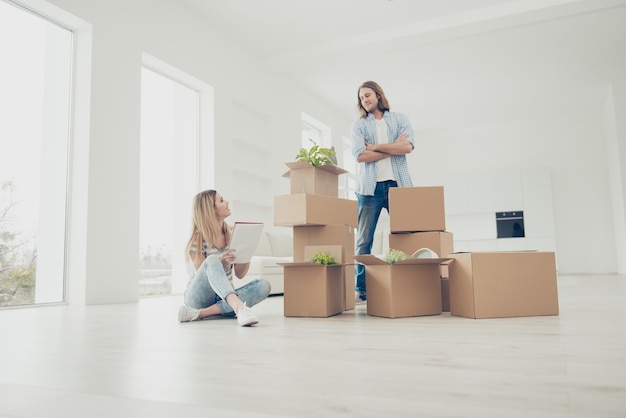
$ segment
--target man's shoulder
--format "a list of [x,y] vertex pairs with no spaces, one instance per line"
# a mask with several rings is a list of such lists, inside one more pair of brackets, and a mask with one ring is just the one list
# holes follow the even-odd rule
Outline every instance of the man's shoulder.
[[390,123],[402,125],[410,124],[410,121],[407,115],[403,113],[397,112],[390,112],[388,111],[386,115],[387,121]]
[[362,117],[354,120],[353,122],[353,126],[355,126],[364,125],[367,121],[368,120],[368,116],[364,117]]

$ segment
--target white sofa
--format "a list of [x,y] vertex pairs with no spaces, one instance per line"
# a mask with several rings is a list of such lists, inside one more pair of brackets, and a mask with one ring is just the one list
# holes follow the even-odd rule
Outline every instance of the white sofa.
[[242,279],[233,278],[236,289],[255,279],[264,278],[270,281],[271,287],[271,295],[279,295],[284,293],[284,283],[283,266],[278,265],[278,263],[288,263],[293,261],[293,236],[292,229],[288,228],[278,230],[268,230],[263,232],[254,255],[251,260],[249,270],[246,276]]

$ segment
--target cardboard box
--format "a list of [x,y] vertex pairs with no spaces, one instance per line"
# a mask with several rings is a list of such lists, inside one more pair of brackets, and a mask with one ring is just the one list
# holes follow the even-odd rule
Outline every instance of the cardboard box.
[[[308,245],[304,246],[304,255],[302,260],[294,259],[295,262],[303,262],[310,261],[315,253],[318,251],[329,251],[331,255],[335,257],[338,263],[344,265],[342,272],[343,281],[344,285],[342,289],[343,311],[354,309],[355,305],[354,289],[355,289],[355,279],[354,260],[353,250],[349,257],[346,257],[345,252],[345,247],[342,245],[325,245]],[[349,265],[346,260],[346,259],[352,260]],[[317,228],[315,227],[302,227],[305,228]]]
[[449,286],[449,279],[447,278],[443,278],[442,276],[441,281],[442,303],[442,312],[450,312]]
[[450,259],[408,259],[391,264],[373,255],[357,255],[355,260],[365,265],[366,273],[367,303],[367,315],[392,318],[433,315],[438,315],[442,313],[441,279],[439,273],[439,263]]
[[284,317],[329,317],[343,312],[343,299],[342,295],[343,283],[343,265],[326,266],[316,263],[278,263],[284,267]]
[[297,226],[293,228],[294,247],[293,252],[294,261],[299,262],[306,261],[304,248],[308,246],[333,245],[341,245],[343,249],[342,252],[342,259],[338,261],[343,264],[354,263],[355,245],[355,229],[353,226],[337,224],[339,225],[305,226]]
[[389,234],[389,248],[400,250],[408,254],[412,254],[417,250],[423,248],[428,248],[436,252],[442,258],[446,258],[450,254],[454,252],[453,236],[452,232],[432,231],[427,232],[395,233]]
[[555,256],[553,252],[522,251],[524,252],[485,252],[457,253],[449,255],[455,260],[449,265],[450,309],[451,315],[473,318],[488,318],[555,315],[559,314]]
[[434,187],[411,187],[405,188],[395,187],[389,189],[389,205],[390,227],[390,232],[445,231],[445,219],[444,192],[442,186]]
[[346,275],[347,271],[354,271],[354,265],[345,265],[344,253],[342,245],[306,245],[304,248],[304,262],[312,261],[311,260],[317,251],[327,251],[334,257],[337,264],[343,264],[344,268],[341,271],[341,279],[344,284],[341,288],[341,298],[343,305],[342,310],[346,311],[354,308],[354,273],[353,274],[352,287],[348,290],[348,284],[350,276]]
[[[408,254],[412,254],[417,250],[423,248],[428,248],[434,251],[441,257],[445,257],[454,252],[453,235],[451,232],[434,231],[428,231],[426,232],[396,233],[389,234],[389,248],[400,250]],[[442,263],[440,269],[440,277],[448,277],[448,263]]]
[[290,180],[290,194],[306,193],[338,197],[338,175],[348,172],[335,165],[323,165],[319,167],[315,167],[305,161],[286,163],[290,170],[282,175]]
[[358,226],[357,212],[357,201],[335,197],[303,193],[299,194],[283,195],[274,197],[274,226],[281,226],[331,225],[335,224],[341,224],[355,227]]
[[325,245],[342,245],[342,255],[341,264],[346,264],[343,270],[345,287],[344,310],[350,310],[355,308],[355,299],[354,294],[356,277],[355,274],[354,257],[355,249],[355,231],[354,227],[346,225],[326,225],[322,226],[297,226],[293,228],[294,244],[293,256],[295,262],[299,262],[306,261],[304,248],[308,246]]

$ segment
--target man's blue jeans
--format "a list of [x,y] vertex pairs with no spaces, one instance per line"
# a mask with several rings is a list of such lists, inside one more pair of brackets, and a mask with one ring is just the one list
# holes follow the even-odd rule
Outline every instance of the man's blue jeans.
[[[358,203],[358,222],[356,252],[357,255],[370,254],[373,245],[374,235],[379,217],[383,207],[389,212],[388,190],[392,187],[397,187],[397,181],[385,181],[376,183],[374,195],[372,196],[356,194]],[[355,290],[362,293],[366,293],[366,287],[365,266],[358,264],[355,266],[356,282]]]

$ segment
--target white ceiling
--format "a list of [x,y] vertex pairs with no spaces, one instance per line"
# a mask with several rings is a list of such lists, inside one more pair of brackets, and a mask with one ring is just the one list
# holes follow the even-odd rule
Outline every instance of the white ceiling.
[[191,7],[207,21],[255,56],[261,65],[283,77],[292,79],[349,114],[355,116],[357,88],[364,80],[375,80],[384,88],[393,110],[409,114],[416,130],[456,129],[579,113],[602,108],[610,81],[626,80],[626,0],[270,0],[177,0]]

